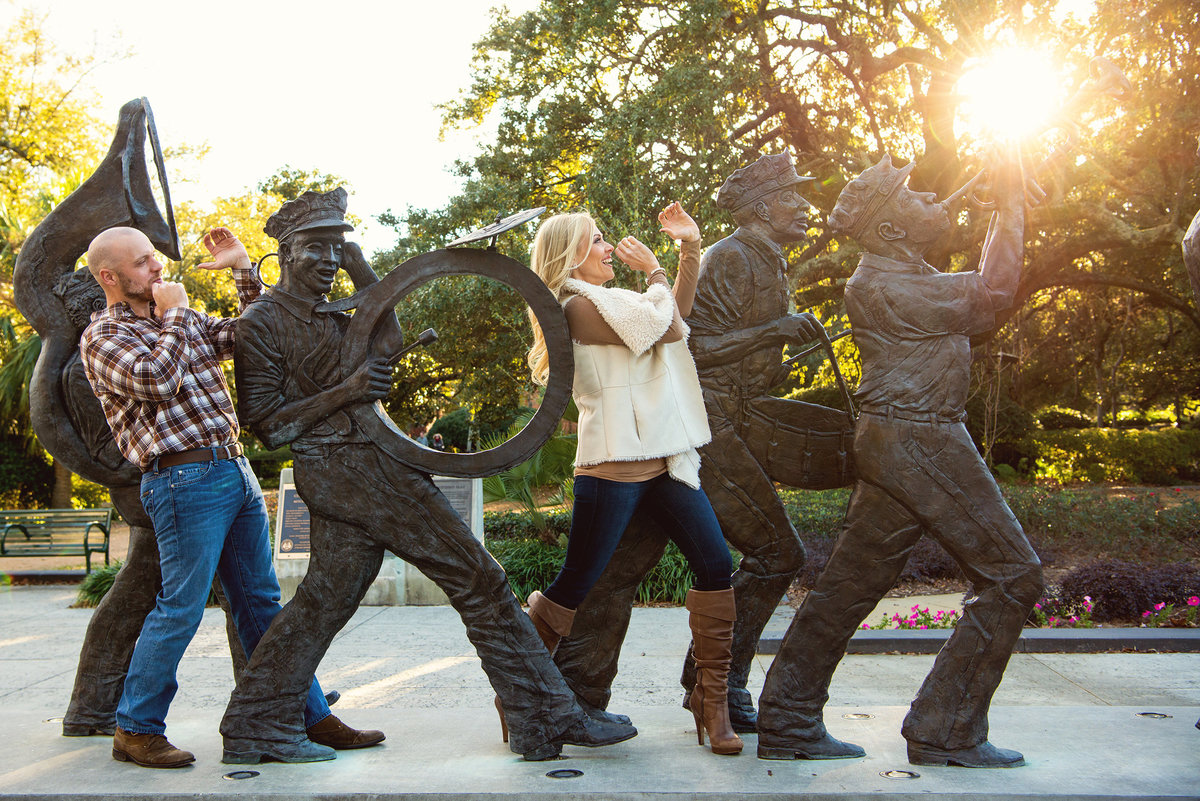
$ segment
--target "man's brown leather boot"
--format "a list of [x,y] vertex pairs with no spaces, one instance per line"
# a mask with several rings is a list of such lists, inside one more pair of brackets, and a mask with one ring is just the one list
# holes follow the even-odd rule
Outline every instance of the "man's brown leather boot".
[[130,761],[144,767],[159,768],[176,768],[186,766],[195,760],[194,754],[174,747],[163,734],[143,734],[131,733],[117,727],[114,735],[112,753],[113,758],[118,761]]

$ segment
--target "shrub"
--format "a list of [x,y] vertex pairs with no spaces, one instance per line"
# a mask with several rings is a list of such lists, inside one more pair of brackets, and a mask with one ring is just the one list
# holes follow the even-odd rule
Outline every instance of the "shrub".
[[98,484],[89,481],[77,475],[72,475],[72,504],[74,508],[94,509],[111,505],[110,495],[108,489]]
[[[1152,490],[1128,490],[1118,495],[1095,489],[1052,490],[1040,487],[1006,486],[1003,494],[1039,552],[1068,549],[1079,555],[1128,559],[1152,556],[1159,561],[1183,558],[1200,530],[1200,504],[1193,500],[1171,497],[1169,506],[1165,501],[1163,493]],[[1179,495],[1177,489],[1169,495]]]
[[98,568],[90,572],[81,583],[79,588],[74,606],[82,608],[95,608],[111,588],[122,565],[121,561],[114,561],[110,565]]
[[54,480],[53,466],[41,455],[29,455],[18,436],[0,435],[0,508],[15,509],[49,507]]
[[1038,412],[1036,416],[1039,424],[1043,430],[1074,430],[1092,428],[1095,424],[1091,417],[1081,411],[1061,406],[1049,406]]
[[487,542],[488,549],[507,574],[510,585],[518,598],[524,601],[532,591],[545,589],[554,579],[563,563],[566,551],[565,546],[548,545],[535,539],[505,539]]
[[[527,513],[515,511],[485,512],[484,517],[485,540],[490,547],[493,542],[508,540],[525,540],[538,538],[539,533],[534,522]],[[551,510],[543,514],[551,532],[556,535],[554,539],[564,541],[570,531],[571,513],[566,510]]]
[[251,447],[246,450],[246,457],[250,464],[251,468],[263,489],[278,489],[281,470],[292,466],[293,456],[290,445],[272,450]]
[[1119,560],[1108,560],[1091,563],[1072,571],[1062,579],[1060,596],[1064,602],[1083,606],[1085,596],[1090,596],[1094,603],[1093,619],[1099,622],[1140,619],[1142,612],[1152,608],[1158,602],[1185,606],[1189,597],[1200,594],[1200,570],[1184,562],[1150,566]]
[[1200,431],[1173,429],[1153,431],[1131,431],[1112,429],[1032,432],[1030,439],[1038,452],[1034,476],[1064,482],[1080,481],[1167,484],[1200,479]]
[[[993,464],[1008,464],[1019,472],[1026,472],[1038,454],[1029,441],[1029,435],[1034,427],[1033,415],[1004,394],[1000,399],[996,417],[996,436],[992,446],[991,459]],[[986,402],[983,393],[976,393],[965,403],[966,427],[978,450],[982,453],[985,422],[987,418]]]
[[[565,544],[548,545],[535,539],[506,539],[488,543],[488,549],[505,570],[514,593],[522,601],[533,591],[545,589],[554,579],[562,565],[566,554]],[[682,605],[694,581],[694,576],[683,555],[673,543],[669,543],[660,561],[644,578],[636,591],[636,600],[641,603],[662,602]],[[732,553],[735,568],[740,560],[740,554]]]
[[813,404],[841,410],[846,410],[846,403],[845,398],[837,384],[831,384],[827,386],[813,387],[797,390],[788,394],[786,398]]
[[446,450],[466,451],[470,432],[471,416],[469,409],[460,408],[443,416],[433,423],[427,433],[428,441],[432,443],[434,434],[441,434]]

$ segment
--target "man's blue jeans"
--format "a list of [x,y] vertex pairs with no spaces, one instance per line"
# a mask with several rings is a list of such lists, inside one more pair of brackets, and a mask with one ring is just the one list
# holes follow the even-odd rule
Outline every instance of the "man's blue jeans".
[[[141,480],[142,503],[152,519],[160,553],[162,589],[143,626],[134,651],[117,711],[117,725],[130,733],[164,733],[167,710],[177,690],[176,668],[199,626],[214,575],[218,576],[230,605],[236,628],[248,658],[280,608],[280,589],[272,567],[267,514],[260,487],[245,458],[186,464],[145,473]],[[310,726],[331,714],[315,678],[309,690],[305,710],[305,726]]]

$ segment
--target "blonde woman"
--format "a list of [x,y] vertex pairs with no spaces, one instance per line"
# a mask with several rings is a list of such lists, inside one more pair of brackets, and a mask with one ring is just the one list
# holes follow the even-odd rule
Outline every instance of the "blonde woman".
[[[677,202],[657,215],[663,232],[682,243],[679,272],[673,288],[650,248],[629,235],[613,247],[587,213],[557,215],[543,222],[537,232],[531,266],[563,304],[574,346],[575,368],[573,395],[580,410],[572,524],[564,566],[549,587],[529,597],[530,615],[550,652],[569,631],[577,608],[600,577],[633,515],[649,515],[666,530],[685,556],[697,578],[686,599],[699,671],[691,700],[700,745],[707,731],[713,753],[738,754],[743,745],[728,721],[726,686],[735,613],[730,555],[715,516],[699,482],[699,448],[711,439],[696,370],[686,343],[687,327],[682,319],[691,311],[699,268],[700,228]],[[605,286],[614,276],[613,253],[627,266],[646,275],[647,287],[643,293]],[[548,358],[540,329],[531,313],[536,338],[528,360],[534,380],[544,385],[548,377]]]

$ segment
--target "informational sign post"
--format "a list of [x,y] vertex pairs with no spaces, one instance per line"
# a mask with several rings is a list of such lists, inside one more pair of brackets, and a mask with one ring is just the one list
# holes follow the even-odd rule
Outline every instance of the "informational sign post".
[[[292,597],[307,571],[310,554],[310,512],[296,490],[291,468],[281,470],[275,526],[275,566],[284,603]],[[380,571],[362,601],[362,605],[445,605],[449,603],[447,596],[417,569],[386,551]],[[434,477],[434,482],[471,529],[478,540],[483,541],[483,521],[482,480],[442,477]]]

